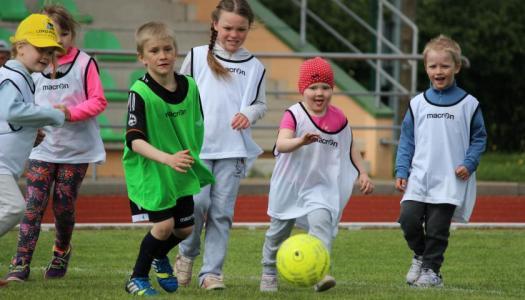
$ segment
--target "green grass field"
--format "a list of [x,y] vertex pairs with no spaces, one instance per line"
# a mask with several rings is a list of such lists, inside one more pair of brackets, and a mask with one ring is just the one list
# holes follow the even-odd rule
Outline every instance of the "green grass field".
[[508,153],[488,152],[483,154],[477,170],[477,180],[498,181],[525,182],[525,153]]
[[[260,271],[261,250],[264,234],[264,229],[233,229],[231,237],[230,248],[225,268],[226,290],[209,292],[200,290],[193,281],[190,288],[181,288],[174,294],[169,295],[162,291],[160,299],[261,299],[422,299],[522,299],[525,294],[524,274],[525,230],[488,230],[458,229],[452,232],[450,242],[442,272],[445,280],[445,288],[424,290],[411,288],[404,283],[404,276],[409,266],[411,256],[406,246],[400,230],[388,229],[341,230],[334,244],[331,273],[337,280],[337,287],[320,295],[309,288],[297,288],[282,282],[278,294],[265,294],[258,291]],[[24,283],[11,283],[8,287],[0,289],[0,299],[131,299],[124,291],[124,283],[130,272],[135,260],[139,243],[146,230],[142,229],[77,230],[74,235],[74,249],[69,271],[65,279],[50,281],[43,280],[42,272],[50,257],[54,231],[43,231],[32,264],[30,280]],[[17,231],[12,231],[0,239],[0,272],[3,276],[7,271],[8,263],[15,250]],[[194,271],[198,271],[201,261],[197,261]]]

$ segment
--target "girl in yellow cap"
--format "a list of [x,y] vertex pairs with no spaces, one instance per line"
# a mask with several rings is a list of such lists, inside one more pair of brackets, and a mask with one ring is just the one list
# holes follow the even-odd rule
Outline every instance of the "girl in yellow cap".
[[21,22],[14,36],[10,38],[14,59],[7,61],[5,65],[0,68],[0,98],[2,102],[0,109],[0,166],[0,216],[0,238],[21,220],[25,207],[24,199],[17,185],[17,181],[24,169],[25,162],[28,158],[32,148],[42,140],[43,136],[37,134],[38,128],[49,125],[54,126],[60,126],[64,124],[65,116],[63,111],[47,106],[38,106],[34,104],[34,96],[35,86],[30,73],[43,71],[55,58],[55,50],[63,51],[62,47],[58,43],[58,37],[50,18],[41,14],[32,14]]

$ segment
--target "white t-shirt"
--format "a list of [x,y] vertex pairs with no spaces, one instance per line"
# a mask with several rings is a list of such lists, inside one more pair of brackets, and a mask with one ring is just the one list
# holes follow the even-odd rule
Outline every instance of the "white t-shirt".
[[[207,63],[208,46],[200,46],[192,49],[181,68],[181,73],[192,75],[197,83],[201,97],[205,128],[205,135],[200,157],[204,159],[241,158],[254,158],[261,154],[262,150],[252,139],[250,128],[238,131],[231,128],[231,121],[234,115],[252,104],[258,97],[259,93],[265,93],[260,89],[265,73],[265,69],[258,59],[251,55],[241,60],[229,59],[216,55],[216,59],[230,72],[230,78],[224,79],[218,78],[209,67]],[[191,72],[186,72],[189,66]]]
[[457,206],[454,216],[452,221],[468,222],[474,206],[476,197],[476,176],[474,171],[466,182],[458,178],[455,174],[455,170],[463,161],[470,143],[470,127],[473,116],[479,105],[478,101],[471,94],[450,106],[435,105],[426,100],[423,94],[419,94],[410,103],[410,110],[413,115],[414,125],[415,150],[413,158],[407,188],[401,201],[410,200],[435,204],[452,204]]

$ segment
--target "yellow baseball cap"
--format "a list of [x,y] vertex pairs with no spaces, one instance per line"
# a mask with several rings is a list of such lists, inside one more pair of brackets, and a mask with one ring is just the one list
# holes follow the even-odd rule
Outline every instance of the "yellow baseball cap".
[[49,47],[55,47],[62,51],[64,51],[63,47],[58,43],[58,36],[54,25],[51,20],[47,15],[39,14],[31,14],[20,23],[16,31],[15,35],[10,37],[11,43],[19,42],[24,40],[36,47],[42,48]]

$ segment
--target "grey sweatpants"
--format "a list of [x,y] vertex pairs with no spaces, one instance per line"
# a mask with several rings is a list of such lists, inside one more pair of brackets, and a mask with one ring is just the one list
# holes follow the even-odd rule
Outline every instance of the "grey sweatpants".
[[2,236],[20,222],[23,216],[26,205],[24,198],[15,179],[12,175],[1,174],[0,177],[0,237]]
[[215,176],[216,183],[204,187],[199,194],[194,196],[194,200],[195,204],[194,208],[195,222],[193,231],[191,235],[179,244],[179,253],[189,258],[193,259],[200,254],[201,234],[204,227],[205,229],[203,265],[199,273],[199,285],[207,274],[222,275],[222,270],[226,255],[230,229],[232,225],[235,204],[241,180],[245,172],[245,159],[241,158],[230,158],[232,159],[202,160]]
[[[295,219],[283,220],[272,218],[271,221],[270,226],[265,235],[265,240],[262,251],[262,256],[263,274],[273,275],[277,275],[276,264],[276,255],[278,250],[281,245],[290,235],[295,223]],[[317,209],[310,212],[307,216],[309,227],[308,234],[312,235],[320,239],[329,251],[331,252],[333,236],[333,224],[330,212],[326,209]]]

